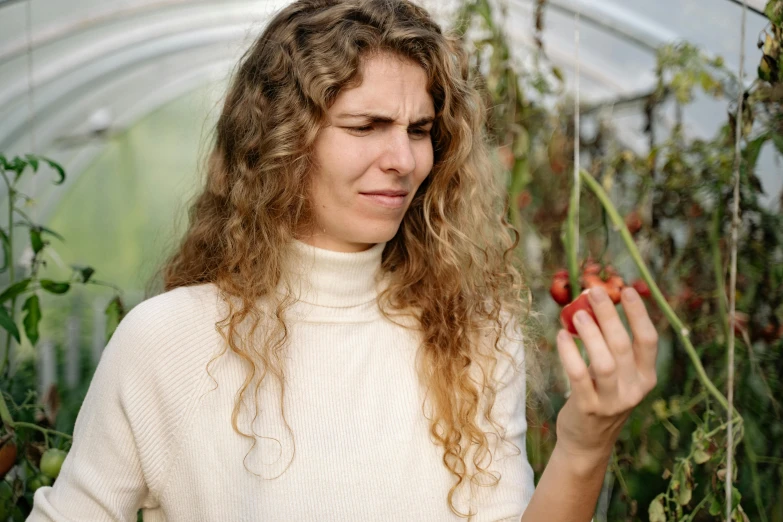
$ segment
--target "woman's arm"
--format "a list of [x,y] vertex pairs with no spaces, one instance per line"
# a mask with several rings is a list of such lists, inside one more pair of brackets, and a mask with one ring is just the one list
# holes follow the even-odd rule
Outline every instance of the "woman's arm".
[[521,522],[555,521],[560,522],[582,522],[591,520],[603,482],[608,463],[609,456],[596,455],[594,459],[585,458],[579,459],[566,453],[560,446],[556,445],[547,465],[537,485],[533,496],[522,517]]
[[521,522],[579,522],[591,520],[611,452],[623,426],[632,411],[654,387],[657,381],[655,366],[657,352],[658,334],[637,292],[629,287],[622,291],[622,302],[633,336],[629,336],[611,300],[602,288],[592,288],[587,295],[598,322],[582,311],[575,315],[575,327],[584,343],[590,362],[587,366],[570,334],[563,330],[559,332],[557,340],[559,355],[571,386],[571,394],[558,414],[556,428],[558,442],[531,500],[522,517]]

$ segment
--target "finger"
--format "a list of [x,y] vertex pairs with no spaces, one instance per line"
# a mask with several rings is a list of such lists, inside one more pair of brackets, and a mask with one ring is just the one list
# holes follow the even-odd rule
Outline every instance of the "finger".
[[562,329],[558,332],[556,341],[559,355],[562,365],[567,375],[571,385],[572,395],[575,395],[575,400],[580,403],[583,407],[590,409],[597,404],[598,400],[596,389],[587,367],[572,336],[566,330]]
[[624,325],[622,322],[614,304],[607,294],[606,290],[600,287],[594,287],[589,290],[588,295],[589,300],[607,344],[612,353],[617,357],[628,357],[633,358],[632,341]]
[[583,341],[589,358],[591,368],[595,376],[597,389],[599,397],[609,399],[615,397],[617,386],[617,364],[613,355],[607,345],[603,334],[595,321],[585,311],[578,311],[574,317],[574,324],[580,337]]
[[613,355],[616,363],[618,378],[623,379],[627,382],[633,382],[637,379],[638,371],[631,339],[620,317],[614,304],[604,289],[600,287],[592,287],[587,294],[592,308],[595,314],[606,344]]
[[626,287],[621,294],[621,301],[633,335],[633,348],[639,371],[645,375],[654,374],[658,348],[658,334],[643,302],[634,288]]

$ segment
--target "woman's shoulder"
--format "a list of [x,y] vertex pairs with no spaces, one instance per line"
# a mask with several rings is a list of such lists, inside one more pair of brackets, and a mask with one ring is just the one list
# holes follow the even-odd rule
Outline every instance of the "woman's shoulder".
[[212,319],[219,320],[218,315],[220,304],[219,292],[216,286],[212,284],[203,284],[199,285],[179,287],[162,293],[144,300],[132,308],[122,321],[136,327],[143,326],[147,329],[153,328],[168,330],[185,325],[191,327],[205,320]]
[[206,347],[213,346],[219,334],[216,330],[216,323],[221,320],[221,302],[217,288],[212,283],[194,286],[180,287],[149,298],[134,306],[120,322],[107,347],[107,351],[133,352],[135,358],[155,357],[163,353],[177,352],[176,348],[186,346],[191,349],[202,345]]

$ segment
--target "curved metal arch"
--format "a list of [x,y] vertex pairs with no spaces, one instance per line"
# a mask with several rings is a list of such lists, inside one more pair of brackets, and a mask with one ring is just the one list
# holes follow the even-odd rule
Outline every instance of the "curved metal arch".
[[[243,26],[228,26],[208,29],[167,37],[123,50],[114,55],[105,56],[102,60],[94,62],[78,70],[78,74],[73,74],[58,83],[62,89],[45,93],[39,93],[36,97],[35,114],[55,113],[63,107],[67,107],[69,101],[80,98],[85,91],[89,91],[90,85],[98,84],[127,69],[174,54],[195,48],[235,41],[243,37],[244,31]],[[0,131],[0,150],[6,149],[11,143],[18,140],[23,133],[27,132],[30,122],[29,109],[20,103],[6,118],[3,127]]]
[[[144,116],[188,92],[205,84],[227,79],[227,74],[235,60],[232,56],[222,60],[217,60],[181,77],[177,77],[151,91],[140,91],[140,97],[134,100],[129,107],[118,115],[113,125],[120,129],[129,128]],[[108,142],[95,140],[96,142],[80,149],[75,155],[63,162],[69,174],[64,186],[35,192],[40,204],[37,218],[46,221],[51,215],[62,192],[78,181],[81,175],[89,165],[104,150]],[[67,128],[76,115],[83,114],[88,103],[84,103],[69,106],[66,114],[52,115],[45,126],[48,131],[47,135],[41,136],[42,140],[50,143],[60,133],[61,129]],[[111,91],[115,88],[115,84],[124,82],[126,78],[114,78],[112,82],[93,89],[83,100],[94,99],[98,94],[95,90]],[[584,71],[589,77],[589,71]]]
[[[645,19],[635,14],[628,9],[613,3],[609,4],[600,0],[547,0],[547,8],[573,17],[579,12],[582,21],[593,26],[630,42],[647,51],[654,52],[662,45],[680,37],[678,34],[661,25]],[[532,5],[535,0],[512,0],[511,4],[525,4]]]
[[[53,114],[62,110],[63,102],[83,98],[91,88],[125,68],[139,67],[143,64],[156,61],[167,55],[171,55],[198,47],[211,45],[222,42],[236,41],[242,27],[248,27],[246,16],[241,24],[221,28],[203,29],[195,32],[189,31],[185,34],[176,34],[153,41],[145,40],[143,46],[136,45],[138,38],[128,40],[124,48],[118,54],[124,56],[123,60],[117,62],[116,57],[106,56],[99,62],[91,61],[86,68],[81,70],[79,75],[81,81],[71,84],[66,91],[43,99],[47,103],[41,104],[41,96],[36,97],[38,102],[37,122],[41,125],[40,115],[46,110]],[[638,23],[626,26],[628,12],[614,10],[614,18],[608,20],[606,8],[595,1],[587,0],[550,0],[550,5],[566,13],[575,14],[574,6],[578,6],[582,19],[601,27],[609,25],[614,28],[625,26],[624,31],[631,31],[643,26]],[[18,145],[25,132],[29,115],[26,108],[19,108],[14,119],[14,132],[5,136],[0,133],[0,147],[4,147],[12,143]],[[609,81],[599,68],[592,68],[583,64],[582,72],[613,91],[629,91],[618,83]],[[648,24],[644,38],[638,40],[647,49],[657,33],[658,42],[662,42],[656,28]],[[555,61],[573,64],[573,59],[569,60],[570,55],[564,48],[558,53],[556,46],[550,45]],[[49,143],[60,131],[55,124],[48,129],[51,133]],[[156,6],[185,3],[179,0],[172,0],[167,2],[156,2]],[[516,4],[530,3],[523,0],[512,0]],[[50,76],[54,80],[62,80],[57,74]],[[148,107],[161,106],[162,102]],[[269,3],[264,11],[270,11]],[[97,47],[106,48],[98,43]],[[202,5],[210,2],[198,2]],[[225,31],[222,36],[217,33]]]
[[[242,25],[250,27],[253,20],[257,20],[267,14],[251,4],[241,5],[232,10],[224,10],[218,18],[209,11],[194,8],[180,10],[186,12],[175,12],[165,20],[154,20],[144,24],[142,19],[139,24],[124,31],[112,31],[101,39],[80,47],[63,59],[37,66],[33,79],[34,83],[33,88],[37,90],[49,83],[58,80],[65,74],[101,58],[110,53],[133,47],[146,45],[152,41],[179,34],[226,25]],[[29,87],[26,76],[20,75],[0,91],[0,107],[7,106],[25,95]],[[76,36],[76,31],[58,35],[58,40],[49,40],[35,43],[33,48],[37,49],[44,45],[51,45],[64,41],[69,37]],[[110,24],[105,27],[111,28]]]
[[[248,14],[258,14],[258,10],[249,10],[247,4],[243,4],[230,18],[236,21],[235,25],[216,27],[199,13],[189,20],[178,15],[179,23],[175,28],[181,32],[173,34],[170,25],[162,23],[148,27],[144,31],[121,35],[109,35],[105,41],[91,44],[92,53],[76,53],[75,59],[45,65],[35,77],[34,89],[39,93],[36,99],[36,114],[58,110],[58,106],[98,81],[127,67],[132,67],[191,47],[241,41],[241,32],[248,27]],[[6,115],[4,128],[0,130],[0,147],[6,147],[25,131],[29,119],[29,110],[25,102],[28,87],[21,77],[11,88],[0,92],[0,106],[13,107]],[[609,81],[598,69],[587,66],[583,70],[598,82],[617,89],[619,84]],[[56,83],[64,87],[56,92],[40,92],[41,88]],[[567,61],[568,54],[564,49],[560,57]],[[114,55],[106,54],[107,49],[114,51]],[[150,33],[160,38],[150,39]]]
[[[233,63],[233,58],[222,60],[217,60],[190,71],[187,75],[178,77],[145,94],[139,98],[116,117],[114,123],[118,128],[125,129],[130,128],[147,115],[175,100],[205,85],[221,82]],[[108,141],[98,141],[90,146],[82,148],[73,156],[62,164],[69,174],[64,184],[42,194],[38,194],[40,209],[37,217],[42,222],[47,222],[55,211],[57,202],[69,188],[77,183],[81,176],[96,158],[100,156],[108,145]]]
[[[154,13],[177,5],[193,5],[214,3],[210,0],[154,0],[146,3],[142,3],[129,7],[117,9],[103,9],[90,13],[86,13],[86,17],[74,19],[38,30],[31,38],[30,45],[35,49],[64,39],[69,36],[85,30],[128,18],[134,16]],[[19,38],[5,45],[0,51],[0,63],[24,55],[28,48],[27,38]],[[15,2],[21,2],[30,0],[10,0],[9,4]],[[0,0],[0,10],[3,6],[3,0]]]
[[[747,0],[747,5],[748,9],[766,17],[765,12],[765,8],[766,0]],[[743,5],[743,0],[728,0],[734,3],[739,5]]]
[[[578,10],[587,22],[632,41],[643,47],[652,49],[663,41],[672,36],[667,29],[659,24],[652,24],[635,15],[629,10],[615,4],[610,7],[597,0],[548,0],[548,8],[570,14],[575,14]],[[148,2],[121,9],[104,9],[83,20],[73,21],[47,28],[34,35],[30,43],[35,48],[52,43],[80,31],[141,14],[150,14],[177,6],[193,7],[213,4],[212,0],[153,0]],[[27,39],[18,39],[0,49],[0,63],[27,53]],[[764,0],[746,0],[749,9],[758,14],[764,16]],[[275,1],[269,0],[264,8],[269,12],[287,4],[284,0]],[[22,0],[0,0],[0,8],[7,4]],[[253,6],[258,10],[259,2],[244,2],[249,6]],[[742,0],[728,0],[742,6]],[[526,0],[513,0],[515,4]],[[227,6],[220,6],[222,11]]]

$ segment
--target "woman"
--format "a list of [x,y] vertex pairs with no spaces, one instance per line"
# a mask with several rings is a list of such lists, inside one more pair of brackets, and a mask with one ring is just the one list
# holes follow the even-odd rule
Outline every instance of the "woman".
[[482,128],[485,118],[479,95],[468,79],[467,60],[456,39],[445,36],[424,10],[404,0],[300,0],[280,12],[241,61],[219,120],[205,188],[190,211],[191,223],[181,246],[165,268],[166,292],[139,305],[125,318],[106,349],[77,420],[72,447],[54,487],[37,490],[32,520],[132,520],[141,506],[147,521],[469,520],[589,521],[613,445],[630,411],[655,384],[656,331],[633,288],[622,295],[633,342],[605,292],[590,291],[600,327],[588,318],[576,326],[592,361],[586,368],[570,335],[560,331],[557,349],[574,390],[558,417],[556,449],[536,489],[525,451],[527,393],[537,387],[535,350],[522,342],[521,278],[511,259],[518,236],[503,219],[502,188],[493,178]]

